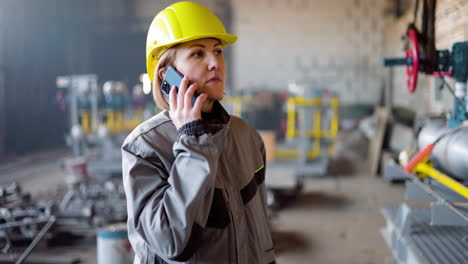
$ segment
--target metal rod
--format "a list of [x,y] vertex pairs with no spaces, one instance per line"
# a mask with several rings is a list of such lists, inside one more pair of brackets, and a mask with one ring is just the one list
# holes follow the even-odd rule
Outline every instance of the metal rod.
[[447,87],[449,91],[457,101],[460,106],[464,106],[463,105],[462,99],[458,98],[455,94],[454,90],[451,87],[445,80],[445,79],[441,74],[440,78],[442,82],[441,87],[443,88],[444,85],[447,86]]
[[21,264],[28,257],[31,252],[42,238],[46,233],[52,226],[55,222],[56,219],[55,216],[51,216],[49,220],[40,231],[28,247],[22,254],[18,259],[16,262],[16,264]]
[[456,214],[466,221],[468,221],[468,216],[466,216],[462,213],[455,207],[441,196],[421,181],[418,177],[411,173],[406,175],[413,181],[413,182],[419,186],[428,193],[438,200],[438,201],[446,206]]
[[34,219],[36,220],[31,220],[31,222],[27,222],[21,221],[23,220],[8,223],[0,224],[0,230],[3,229],[11,228],[16,227],[24,226],[41,223],[48,221],[45,219]]

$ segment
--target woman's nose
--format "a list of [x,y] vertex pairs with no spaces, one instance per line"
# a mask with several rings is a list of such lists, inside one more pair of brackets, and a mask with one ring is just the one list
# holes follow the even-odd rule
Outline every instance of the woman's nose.
[[211,71],[218,69],[219,67],[220,62],[219,61],[217,57],[213,55],[211,56],[209,56],[208,63],[208,70]]

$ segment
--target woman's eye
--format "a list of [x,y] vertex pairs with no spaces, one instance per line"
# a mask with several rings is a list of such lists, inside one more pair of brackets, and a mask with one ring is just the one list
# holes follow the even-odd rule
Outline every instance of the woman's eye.
[[201,57],[202,56],[202,52],[201,51],[198,51],[194,52],[190,55],[193,57]]
[[215,52],[215,55],[222,55],[223,54],[223,50],[215,50],[214,54]]

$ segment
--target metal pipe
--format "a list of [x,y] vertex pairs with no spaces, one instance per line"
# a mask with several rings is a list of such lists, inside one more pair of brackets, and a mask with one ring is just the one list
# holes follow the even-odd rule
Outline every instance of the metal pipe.
[[[462,127],[452,134],[448,135],[437,143],[434,148],[430,158],[436,168],[455,178],[459,178],[464,180],[468,180],[468,127]],[[440,120],[432,121],[425,126],[423,128],[419,134],[418,139],[418,144],[419,148],[423,148],[429,144],[434,142],[439,136],[451,130],[447,126],[446,121]]]

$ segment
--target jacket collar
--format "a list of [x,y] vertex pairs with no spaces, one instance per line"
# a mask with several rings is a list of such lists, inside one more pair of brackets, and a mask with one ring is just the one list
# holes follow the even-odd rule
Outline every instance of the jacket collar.
[[202,119],[209,122],[210,123],[214,122],[215,123],[227,124],[230,120],[230,116],[224,108],[219,101],[214,101],[212,111],[211,113],[202,113]]

